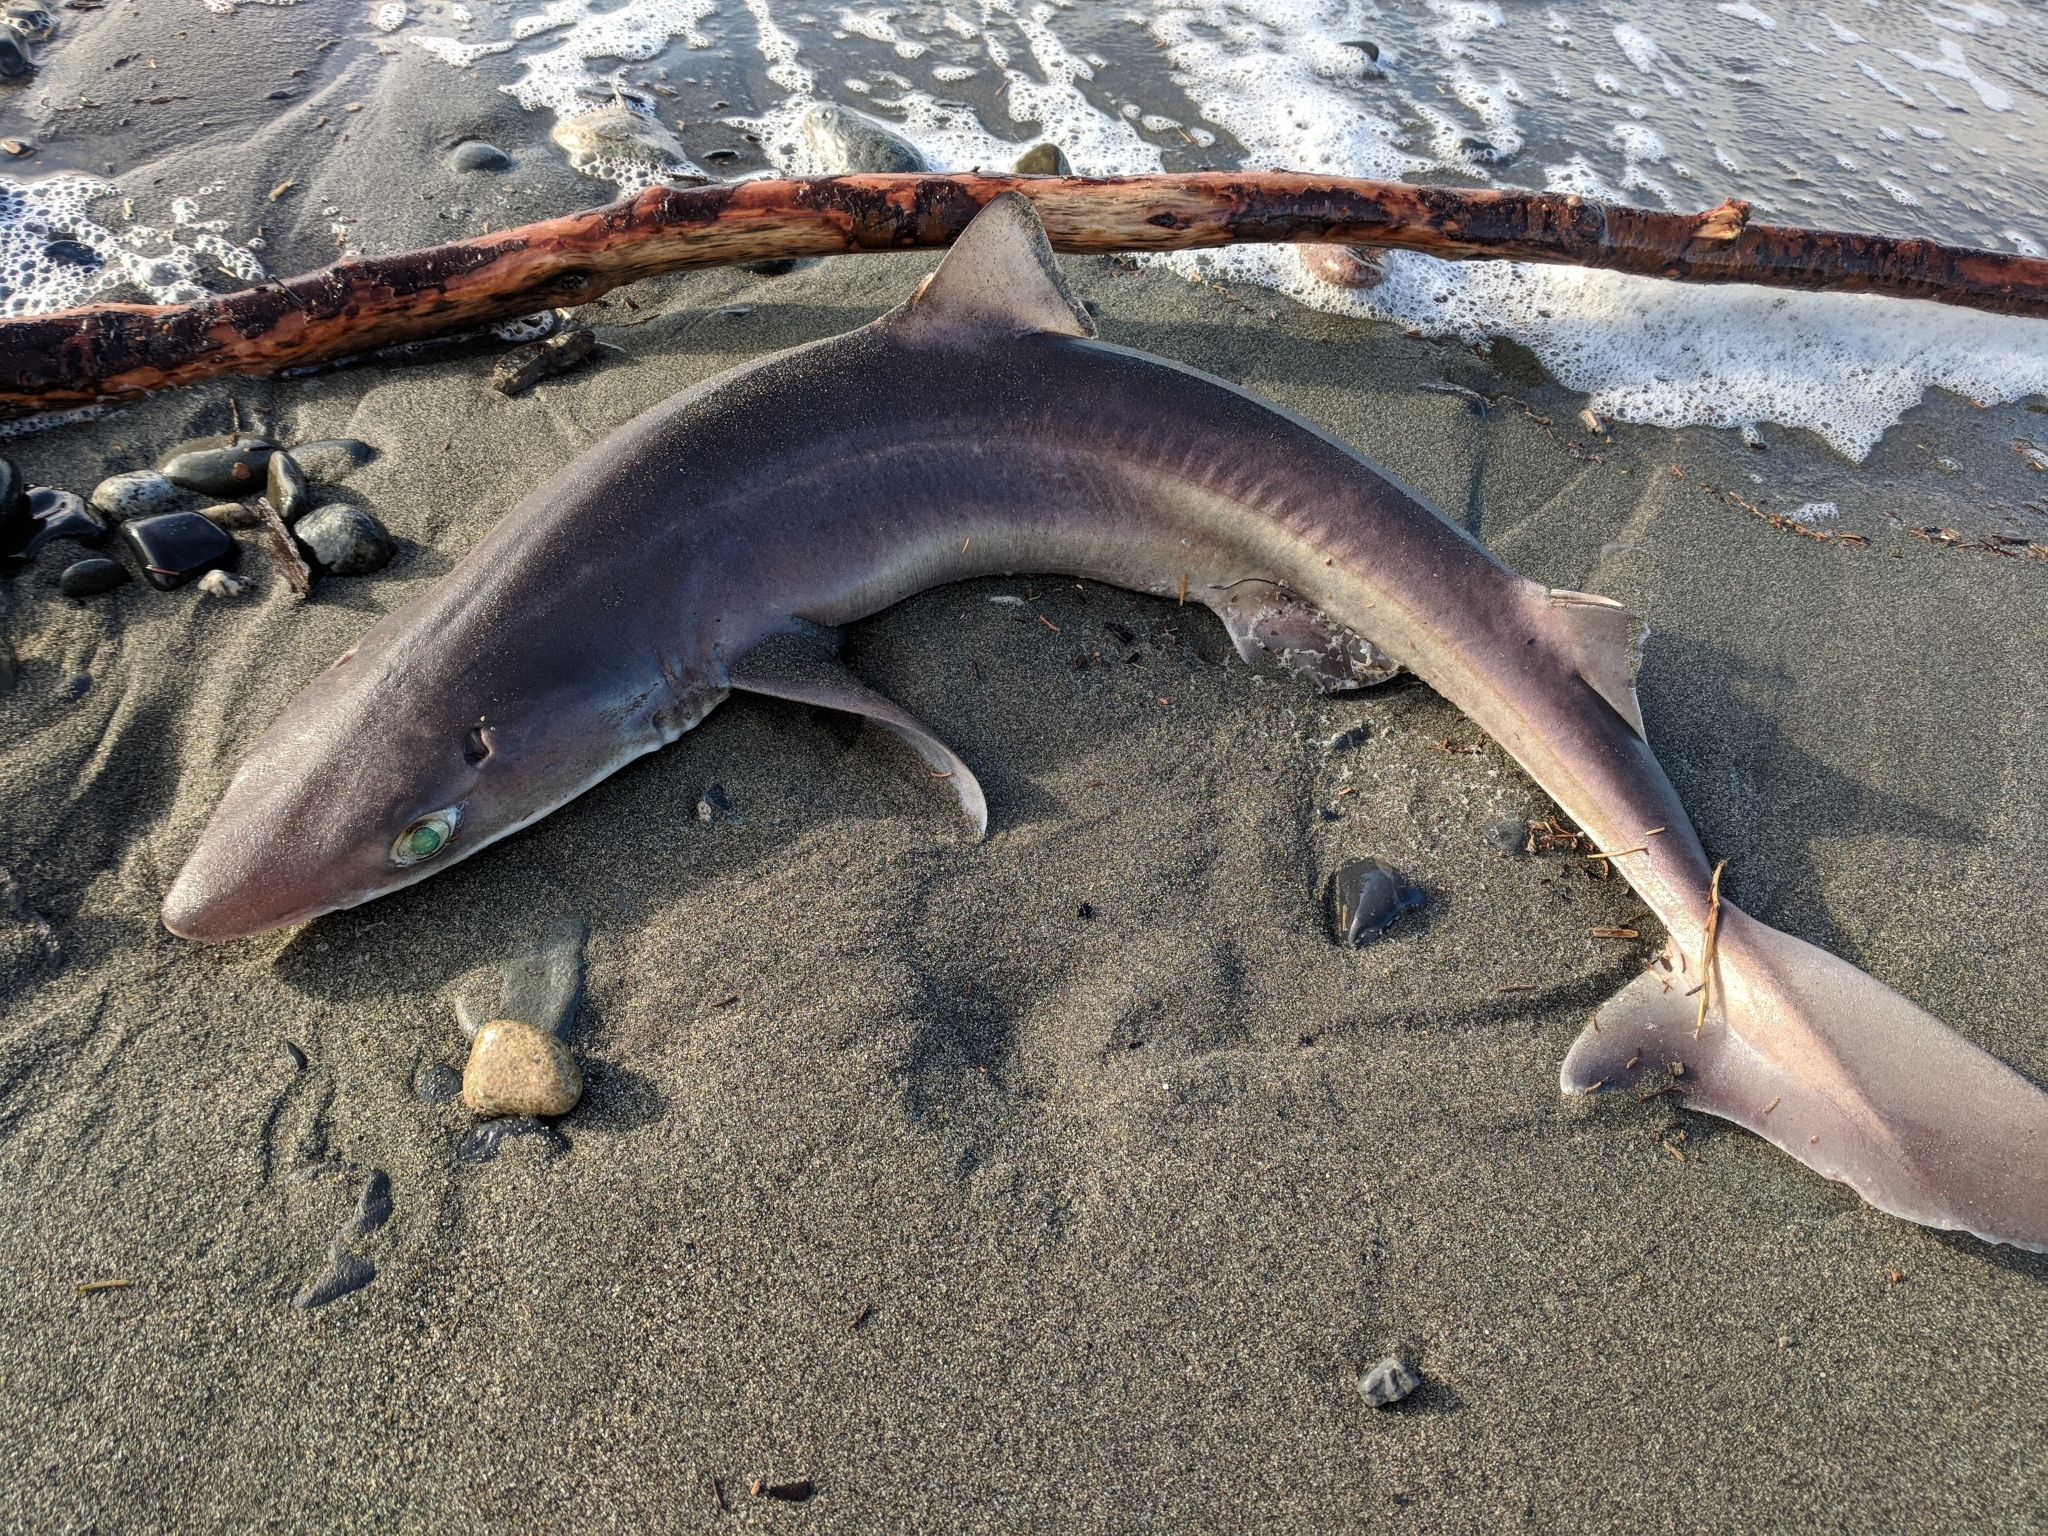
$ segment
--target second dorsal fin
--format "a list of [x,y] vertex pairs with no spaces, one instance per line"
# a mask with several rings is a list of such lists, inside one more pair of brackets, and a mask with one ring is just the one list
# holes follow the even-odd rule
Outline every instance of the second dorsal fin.
[[1544,597],[1565,633],[1565,650],[1572,656],[1582,679],[1613,707],[1639,738],[1648,739],[1634,687],[1648,625],[1612,599],[1564,589],[1550,589]]
[[1044,332],[1085,337],[1096,335],[1092,320],[1066,284],[1034,208],[1023,195],[1008,191],[989,202],[965,228],[938,268],[890,319],[891,328],[903,336]]

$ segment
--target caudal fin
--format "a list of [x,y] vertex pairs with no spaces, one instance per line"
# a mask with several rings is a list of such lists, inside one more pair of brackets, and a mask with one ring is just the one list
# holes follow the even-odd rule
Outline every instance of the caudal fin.
[[1989,1241],[2048,1252],[2048,1094],[1869,976],[1826,952],[1761,924],[1723,902],[1706,1022],[1695,1037],[1700,966],[1653,968],[1607,1003],[1571,1048],[1560,1075],[1564,1092],[1585,1093],[1624,1087],[1646,1072],[1684,1067],[1676,1080],[1691,1106],[1741,1124],[1890,1214],[1933,1227],[1968,1231]]

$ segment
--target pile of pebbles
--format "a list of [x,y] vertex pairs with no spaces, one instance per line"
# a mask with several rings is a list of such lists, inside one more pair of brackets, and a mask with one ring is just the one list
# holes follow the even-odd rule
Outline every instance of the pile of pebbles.
[[211,596],[234,597],[250,585],[235,574],[242,551],[231,530],[266,527],[265,506],[276,516],[273,542],[289,545],[272,553],[292,560],[295,587],[317,575],[345,577],[369,574],[387,565],[396,548],[390,536],[368,511],[342,502],[316,506],[313,487],[341,481],[375,456],[375,450],[355,439],[315,440],[286,449],[252,433],[237,432],[180,443],[155,468],[121,471],[100,482],[87,500],[58,488],[26,487],[12,462],[0,458],[0,558],[34,559],[48,543],[63,540],[95,548],[115,532],[119,541],[109,549],[67,565],[58,578],[59,591],[78,600],[130,583],[134,574],[116,552],[124,549],[149,585],[167,592],[192,583]]

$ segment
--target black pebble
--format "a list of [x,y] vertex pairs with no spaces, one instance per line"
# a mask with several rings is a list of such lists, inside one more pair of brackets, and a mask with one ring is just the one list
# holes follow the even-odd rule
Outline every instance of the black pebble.
[[48,258],[61,264],[92,268],[96,268],[103,264],[103,259],[93,247],[77,240],[60,238],[46,242],[42,253]]
[[1085,920],[1095,917],[1095,910],[1090,903],[1083,902],[1078,906],[1078,917]]
[[0,458],[0,556],[18,555],[35,537],[40,530],[32,510],[21,473],[11,460]]
[[237,445],[175,451],[159,468],[175,485],[206,495],[236,499],[256,493],[264,487],[273,446],[259,439],[245,438]]
[[37,531],[19,552],[21,558],[31,558],[50,542],[59,538],[68,538],[87,545],[97,543],[107,532],[106,526],[89,512],[82,498],[73,493],[46,487],[37,487],[28,493],[29,514],[37,521]]
[[130,579],[130,572],[119,562],[108,558],[94,557],[74,563],[60,575],[58,585],[62,594],[75,598],[82,598],[108,591],[125,583]]
[[15,35],[11,29],[0,29],[0,78],[21,78],[33,74],[34,66],[27,48]]
[[309,1061],[304,1051],[293,1042],[286,1039],[283,1043],[283,1049],[287,1059],[293,1068],[298,1071],[303,1071],[308,1067]]
[[171,591],[193,580],[211,568],[232,569],[237,562],[240,548],[231,536],[200,512],[175,512],[122,523],[120,533],[142,565],[146,581],[160,590]]
[[1398,872],[1375,857],[1348,861],[1333,876],[1330,888],[1334,938],[1346,947],[1363,946],[1380,937],[1399,915],[1424,905],[1425,893],[1406,885]]
[[511,168],[513,162],[507,153],[493,144],[479,140],[471,140],[458,145],[449,157],[448,166],[455,172],[499,171]]
[[741,156],[734,150],[721,148],[708,151],[702,157],[707,163],[716,164],[736,162]]
[[1380,56],[1379,46],[1375,42],[1368,40],[1350,40],[1339,45],[1357,49],[1365,53],[1372,61],[1377,62]]
[[416,1097],[424,1104],[437,1105],[449,1102],[459,1097],[462,1090],[462,1077],[454,1069],[442,1064],[435,1064],[422,1071],[415,1084]]
[[535,1136],[542,1139],[547,1151],[557,1154],[570,1150],[570,1143],[557,1129],[530,1117],[511,1117],[486,1121],[470,1133],[459,1146],[456,1156],[459,1162],[475,1165],[488,1162],[495,1158],[504,1142],[517,1137]]
[[696,807],[697,817],[702,822],[740,823],[742,818],[732,807],[726,794],[721,785],[712,784],[705,790]]

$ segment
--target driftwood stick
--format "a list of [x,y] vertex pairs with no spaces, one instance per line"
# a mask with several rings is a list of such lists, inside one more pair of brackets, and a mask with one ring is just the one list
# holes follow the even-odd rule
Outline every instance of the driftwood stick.
[[657,274],[764,259],[945,247],[994,196],[1014,188],[1033,200],[1056,250],[1073,253],[1152,252],[1270,241],[1401,248],[1447,258],[1500,258],[1584,265],[1694,282],[1739,282],[1928,299],[2005,314],[2048,317],[2048,260],[1949,247],[1928,241],[1748,224],[1748,205],[1731,201],[1699,215],[1655,212],[1556,194],[1451,189],[1283,173],[1218,173],[1091,179],[985,175],[868,175],[656,189],[595,209],[421,251],[343,261],[317,273],[184,305],[103,305],[0,322],[0,415],[21,415],[125,397],[223,374],[263,375],[334,361],[391,345],[470,331],[501,319],[589,301],[615,287]]

